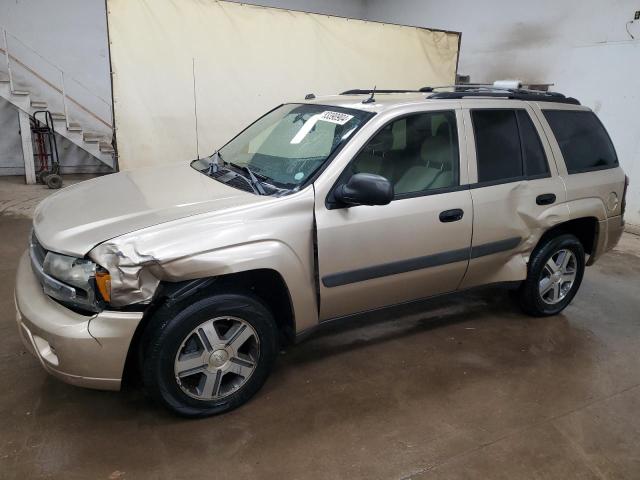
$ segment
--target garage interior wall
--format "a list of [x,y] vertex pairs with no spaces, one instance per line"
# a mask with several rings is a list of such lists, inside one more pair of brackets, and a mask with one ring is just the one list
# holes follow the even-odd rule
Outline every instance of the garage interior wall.
[[[250,3],[356,18],[445,29],[463,32],[459,72],[471,75],[472,82],[492,81],[497,78],[519,78],[524,80],[556,83],[554,89],[577,97],[585,104],[595,109],[604,121],[614,141],[622,164],[631,181],[628,197],[627,222],[640,229],[640,130],[636,118],[640,103],[636,86],[640,75],[640,21],[627,25],[635,10],[640,9],[636,0],[617,0],[613,2],[590,0],[540,1],[532,8],[522,8],[521,3],[502,0],[443,2],[415,0],[255,0]],[[66,0],[62,2],[44,2],[37,0],[0,1],[0,24],[14,32],[105,98],[111,99],[107,46],[105,0]],[[18,174],[22,172],[19,144],[18,131],[0,135],[0,174]],[[3,104],[0,108],[0,125],[9,127],[17,123],[13,108]],[[625,30],[625,25],[637,39],[633,41]],[[86,159],[67,159],[82,164]]]
[[[78,80],[95,95],[87,95],[86,89],[70,84],[68,94],[81,98],[84,105],[93,111],[101,112],[106,105],[99,98],[111,103],[111,85],[108,48],[105,0],[67,0],[56,2],[37,0],[0,0],[0,27],[5,28],[47,60],[59,66],[71,77]],[[17,127],[18,121],[18,110],[0,97],[0,175],[24,175],[24,168],[20,137]],[[365,0],[258,0],[251,3],[362,19],[365,11]],[[58,135],[58,145],[64,173],[81,172],[89,173],[105,172],[105,166],[64,138]],[[56,85],[59,79],[44,60],[35,55],[29,55],[28,64]],[[27,87],[38,96],[38,83]],[[26,47],[22,47],[20,54],[28,54]],[[0,61],[4,66],[4,57],[0,55]]]
[[640,5],[637,0],[602,1],[598,0],[542,0],[529,4],[501,0],[441,2],[417,0],[367,0],[366,17],[373,20],[429,26],[463,32],[459,73],[470,75],[472,82],[491,82],[496,79],[519,79],[532,82],[554,83],[553,89],[574,97],[597,112],[611,135],[622,166],[630,178],[626,218],[629,229],[640,233],[640,124],[637,119],[640,108],[640,20],[629,24]]
[[[9,38],[10,43],[16,49],[16,53],[46,79],[57,85],[60,77],[43,58],[61,67],[69,77],[80,81],[86,89],[69,80],[67,94],[81,99],[83,104],[92,110],[99,112],[105,108],[105,104],[99,97],[110,103],[111,97],[105,6],[104,0],[66,0],[58,2],[47,2],[39,0],[0,0],[0,26],[20,39]],[[1,130],[0,141],[0,175],[20,175],[25,173],[20,140],[17,127],[10,130]],[[105,171],[105,166],[64,138],[58,136],[59,153],[64,172],[96,172]],[[0,125],[15,126],[18,122],[18,110],[0,98]],[[24,86],[37,96],[48,93],[37,91],[43,86],[41,82],[35,81],[30,85]],[[4,67],[5,60],[4,55],[0,55],[0,61]],[[30,51],[27,47],[36,50],[41,57]]]
[[454,81],[458,56],[459,35],[454,33],[291,11],[223,1],[186,1],[178,4],[169,0],[107,0],[113,76],[113,90],[120,169],[186,161],[201,155],[209,155],[258,117],[282,103],[300,101],[310,92],[319,95],[333,94],[353,88],[418,88],[430,84],[447,84]]

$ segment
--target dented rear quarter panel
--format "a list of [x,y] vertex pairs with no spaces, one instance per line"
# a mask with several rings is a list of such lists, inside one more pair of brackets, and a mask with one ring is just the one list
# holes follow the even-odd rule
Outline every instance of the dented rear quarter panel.
[[598,229],[595,241],[595,250],[589,258],[589,265],[593,264],[602,254],[611,249],[617,244],[623,229],[624,223],[622,217],[622,201],[624,190],[625,174],[621,167],[611,168],[580,173],[569,174],[559,145],[544,115],[542,110],[562,110],[591,111],[588,107],[577,105],[570,105],[535,102],[530,104],[537,117],[555,159],[559,175],[565,184],[566,192],[566,203],[569,209],[571,219],[594,217],[598,222]]

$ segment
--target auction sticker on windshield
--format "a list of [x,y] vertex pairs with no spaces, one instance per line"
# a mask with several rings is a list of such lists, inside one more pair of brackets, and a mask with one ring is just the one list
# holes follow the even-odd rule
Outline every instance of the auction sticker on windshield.
[[353,115],[346,114],[341,112],[329,111],[324,111],[324,112],[314,115],[307,120],[290,142],[292,144],[299,144],[307,135],[311,131],[318,121],[323,121],[340,125],[344,125],[353,118]]
[[325,111],[321,114],[319,119],[325,121],[338,124],[343,125],[353,118],[353,115],[346,114],[346,113],[330,111]]

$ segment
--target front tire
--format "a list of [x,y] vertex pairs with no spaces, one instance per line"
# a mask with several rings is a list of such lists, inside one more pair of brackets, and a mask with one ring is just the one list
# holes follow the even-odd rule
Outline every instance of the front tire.
[[581,243],[573,234],[563,234],[545,241],[535,249],[528,263],[528,275],[518,291],[518,297],[519,303],[524,312],[533,316],[548,316],[560,313],[572,300],[579,288],[584,274],[585,264],[585,256],[584,249]]
[[210,296],[178,306],[160,308],[151,320],[145,332],[142,375],[144,385],[151,397],[177,414],[189,417],[203,417],[227,412],[247,402],[263,385],[270,371],[277,354],[277,328],[271,312],[258,298],[250,294],[233,294],[229,293]]

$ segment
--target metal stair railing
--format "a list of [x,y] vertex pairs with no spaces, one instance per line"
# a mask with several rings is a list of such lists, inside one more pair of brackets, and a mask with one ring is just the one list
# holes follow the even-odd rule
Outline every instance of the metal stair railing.
[[[113,131],[113,115],[112,104],[95,93],[81,82],[68,74],[60,67],[48,59],[31,47],[18,37],[9,32],[6,28],[0,26],[2,31],[3,45],[0,49],[4,54],[10,88],[12,92],[16,90],[14,78],[12,70],[12,62],[19,65],[48,86],[60,94],[65,117],[66,127],[70,128],[70,122],[68,104],[70,102],[89,115]],[[28,50],[54,69],[59,73],[60,84],[56,85],[45,78],[32,68],[18,58],[15,52],[10,51],[9,46],[8,37],[10,37],[18,42]],[[93,97],[106,105],[109,113],[109,119],[102,118],[101,116],[91,110],[76,99],[67,94],[67,82],[70,80],[81,87]]]

